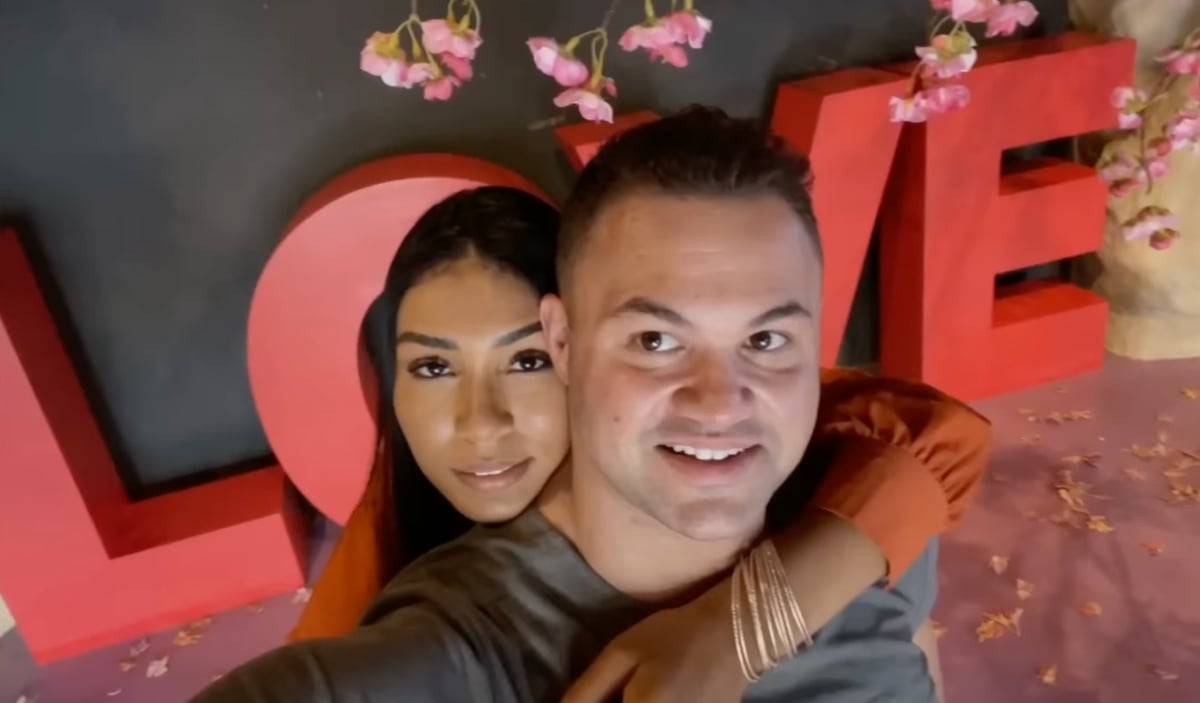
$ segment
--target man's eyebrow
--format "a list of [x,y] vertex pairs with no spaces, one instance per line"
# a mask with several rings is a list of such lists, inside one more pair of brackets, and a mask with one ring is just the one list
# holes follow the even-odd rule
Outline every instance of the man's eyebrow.
[[750,326],[754,327],[761,326],[780,319],[790,317],[798,317],[811,318],[812,314],[806,307],[797,301],[792,300],[772,308],[756,317],[751,322]]
[[639,314],[652,316],[671,324],[682,326],[690,326],[689,322],[679,313],[663,305],[642,297],[633,297],[626,301],[614,311],[613,316],[618,316],[628,314]]
[[405,331],[398,334],[396,341],[397,345],[404,343],[412,343],[428,347],[447,350],[454,350],[458,349],[458,345],[452,340],[446,338],[428,335],[409,331]]
[[[652,316],[675,325],[686,326],[691,325],[684,316],[664,305],[642,297],[635,297],[630,299],[615,310],[614,315],[628,314],[643,314]],[[770,309],[751,320],[750,326],[754,327],[763,325],[786,317],[798,317],[811,318],[812,314],[809,309],[797,301],[791,300]]]

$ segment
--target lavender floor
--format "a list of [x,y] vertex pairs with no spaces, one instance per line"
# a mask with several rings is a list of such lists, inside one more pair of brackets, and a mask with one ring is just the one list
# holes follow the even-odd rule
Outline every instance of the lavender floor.
[[[1101,372],[979,403],[978,408],[994,420],[996,444],[990,474],[970,515],[942,544],[940,601],[934,614],[941,628],[940,649],[949,702],[958,703],[1059,702],[1063,703],[1200,702],[1200,550],[1200,401],[1200,360],[1138,363],[1112,358]],[[182,702],[220,673],[279,643],[299,612],[302,593],[282,595],[257,605],[214,615],[209,622],[185,625],[40,668],[32,663],[16,630],[0,639],[0,703],[74,703],[112,700],[143,703]],[[319,554],[327,553],[335,530],[321,525],[315,543]]]

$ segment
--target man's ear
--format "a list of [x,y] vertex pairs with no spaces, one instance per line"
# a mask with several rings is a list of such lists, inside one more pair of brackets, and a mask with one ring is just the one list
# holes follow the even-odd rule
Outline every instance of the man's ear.
[[567,381],[568,346],[569,332],[567,315],[564,302],[558,295],[549,294],[544,296],[540,302],[539,314],[544,334],[547,341],[548,349],[555,371],[565,385]]

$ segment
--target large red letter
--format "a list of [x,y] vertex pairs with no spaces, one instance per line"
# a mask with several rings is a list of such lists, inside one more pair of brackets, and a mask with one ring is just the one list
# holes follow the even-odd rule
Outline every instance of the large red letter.
[[1053,38],[986,47],[965,81],[972,94],[971,105],[906,129],[881,219],[881,369],[884,373],[922,380],[960,397],[975,398],[1016,389],[1099,368],[1103,360],[1107,305],[1101,297],[1062,281],[1038,281],[995,290],[996,274],[1093,251],[1101,246],[1107,190],[1091,167],[1048,159],[1001,174],[1002,150],[1111,127],[1116,115],[1109,102],[1113,89],[1131,80],[1134,43],[1073,33]]
[[328,518],[343,525],[360,499],[368,478],[375,450],[377,391],[359,336],[366,309],[379,293],[391,259],[407,231],[429,207],[456,191],[486,185],[504,185],[537,191],[519,175],[491,163],[464,157],[439,154],[398,156],[363,165],[333,180],[307,201],[262,273],[251,304],[248,338],[250,380],[257,409],[275,455],[299,490]]
[[778,90],[771,124],[773,131],[787,140],[792,147],[809,156],[814,174],[813,203],[825,257],[824,267],[820,362],[824,366],[836,365],[849,314],[901,131],[900,126],[886,119],[889,98],[902,92],[907,81],[890,72],[867,68],[855,68],[784,84]]
[[139,502],[129,501],[25,255],[12,231],[0,231],[0,586],[34,658],[43,663],[297,587],[303,583],[306,551],[304,526],[278,466]]

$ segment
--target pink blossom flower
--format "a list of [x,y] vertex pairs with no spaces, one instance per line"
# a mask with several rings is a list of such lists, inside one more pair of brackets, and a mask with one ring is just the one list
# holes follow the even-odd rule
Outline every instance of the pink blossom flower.
[[476,30],[468,28],[459,29],[451,26],[445,19],[421,21],[422,41],[427,51],[435,55],[449,53],[459,58],[471,60],[475,58],[476,50],[482,43],[482,39]]
[[712,21],[695,10],[686,10],[673,13],[664,18],[662,22],[670,31],[675,42],[679,44],[687,43],[691,48],[698,49],[702,48],[704,40],[712,28]]
[[454,90],[461,85],[459,79],[451,75],[444,75],[439,78],[425,82],[424,85],[424,99],[428,101],[445,101],[451,98]]
[[1160,230],[1151,235],[1149,241],[1151,247],[1157,250],[1163,250],[1172,246],[1181,234],[1173,228],[1168,229]]
[[383,76],[390,70],[394,71],[396,66],[404,64],[406,58],[404,53],[399,47],[399,39],[397,33],[374,32],[366,41],[360,55],[360,70],[374,76]]
[[925,122],[928,118],[928,110],[925,97],[920,92],[911,96],[903,98],[899,97],[892,97],[889,102],[890,122],[911,122],[916,123]]
[[[620,46],[627,51],[633,51],[639,48],[646,50],[651,60],[670,64],[677,67],[685,67],[689,63],[686,51],[677,42],[677,36],[683,36],[676,24],[668,25],[665,20],[649,20],[648,22],[630,27],[623,34],[619,41]],[[703,41],[702,35],[698,40]]]
[[1163,63],[1168,73],[1179,75],[1200,75],[1200,49],[1185,49],[1177,48],[1163,53],[1156,57],[1159,62]]
[[923,99],[926,111],[930,113],[943,113],[967,105],[970,99],[970,92],[966,86],[959,84],[940,84],[922,90],[920,94]]
[[561,108],[571,105],[575,105],[584,119],[594,122],[602,122],[611,123],[613,118],[613,111],[611,106],[600,94],[601,89],[611,96],[616,96],[616,87],[612,80],[606,78],[601,80],[599,85],[594,88],[590,86],[569,88],[555,97],[554,104]]
[[532,54],[535,65],[543,74],[553,77],[558,84],[564,87],[572,87],[580,85],[587,80],[589,72],[584,63],[564,52],[560,46],[555,40],[544,37],[533,37],[526,42]]
[[1119,180],[1113,183],[1110,187],[1110,195],[1115,198],[1121,198],[1128,194],[1145,182],[1144,172],[1139,171],[1140,177]]
[[1163,152],[1156,144],[1151,150],[1149,158],[1143,162],[1126,155],[1117,156],[1098,169],[1102,179],[1109,184],[1110,196],[1117,198],[1123,197],[1137,188],[1145,185],[1153,179],[1158,179],[1166,175],[1169,165],[1165,158],[1169,151]]
[[1099,169],[1099,173],[1102,179],[1107,183],[1112,184],[1135,178],[1139,170],[1137,162],[1127,155],[1120,155],[1110,161]]
[[964,22],[986,22],[998,4],[996,0],[949,0],[948,3],[941,3],[944,7],[934,9],[948,9],[953,19]]
[[676,44],[675,35],[675,30],[657,19],[629,27],[622,35],[619,40],[620,47],[626,51],[634,51],[640,48],[650,51],[661,50]]
[[1114,90],[1111,100],[1112,105],[1119,109],[1118,124],[1121,129],[1134,129],[1141,125],[1142,119],[1140,112],[1146,107],[1147,97],[1144,92],[1128,87],[1119,87]]
[[649,56],[652,61],[657,60],[680,68],[688,66],[688,59],[686,51],[680,46],[676,45],[672,45],[662,48],[649,50]]
[[1165,133],[1172,149],[1190,148],[1200,154],[1200,112],[1184,112],[1173,118],[1166,126]]
[[976,42],[967,32],[957,32],[953,34],[940,34],[932,38],[930,46],[916,47],[915,51],[922,64],[922,69],[925,75],[944,79],[955,77],[970,70],[977,60]]
[[426,62],[407,64],[398,61],[381,76],[382,82],[391,87],[410,88],[426,81],[434,75],[435,71],[433,66]]
[[1038,16],[1038,12],[1032,3],[1025,0],[1021,0],[1017,2],[1004,3],[994,7],[987,16],[987,37],[1012,35],[1016,30],[1017,26],[1026,27],[1030,26]]
[[1167,241],[1166,246],[1170,244],[1170,240],[1177,236],[1175,229],[1177,225],[1176,217],[1169,211],[1159,206],[1148,206],[1141,209],[1138,213],[1122,224],[1122,232],[1125,239],[1131,241],[1151,238],[1156,234],[1170,232],[1166,236]]
[[1169,169],[1168,163],[1163,156],[1155,156],[1146,161],[1146,169],[1151,179],[1159,179],[1166,175]]
[[1146,152],[1156,157],[1166,157],[1174,150],[1169,139],[1165,137],[1159,137],[1150,140],[1146,146]]
[[464,81],[471,79],[473,74],[472,62],[468,59],[461,58],[451,53],[442,53],[437,56],[441,63],[447,67],[454,75],[457,78]]

